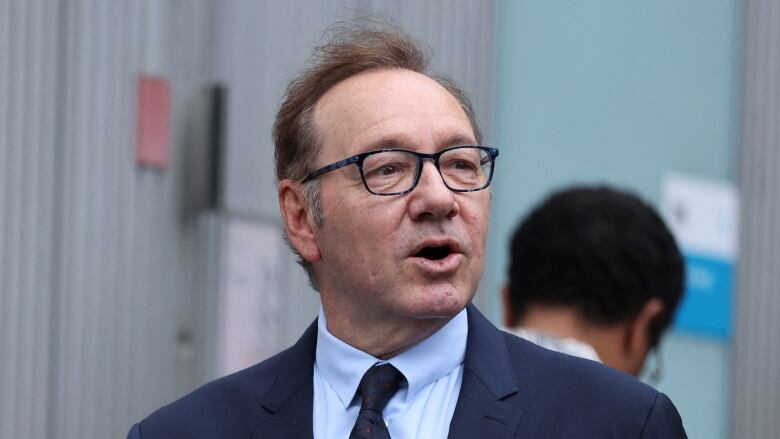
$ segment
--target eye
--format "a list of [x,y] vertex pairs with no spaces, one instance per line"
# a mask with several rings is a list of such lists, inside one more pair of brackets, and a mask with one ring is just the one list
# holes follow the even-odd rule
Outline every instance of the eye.
[[378,169],[378,173],[381,175],[386,176],[391,175],[397,172],[399,170],[393,165],[385,165]]
[[371,178],[394,177],[405,174],[413,170],[414,163],[395,160],[394,157],[388,157],[382,154],[376,154],[377,157],[372,157],[372,160],[368,160],[364,162],[363,169],[366,176]]
[[401,182],[406,183],[409,178],[414,176],[417,163],[417,159],[415,155],[404,151],[391,150],[372,153],[365,159],[362,166],[362,170],[365,182],[371,187],[377,190],[387,190],[389,186]]
[[445,168],[452,171],[472,171],[476,169],[477,165],[473,161],[466,159],[461,159],[453,158],[444,163]]
[[452,168],[465,170],[466,169],[471,169],[474,167],[471,163],[461,160],[457,161],[452,162]]

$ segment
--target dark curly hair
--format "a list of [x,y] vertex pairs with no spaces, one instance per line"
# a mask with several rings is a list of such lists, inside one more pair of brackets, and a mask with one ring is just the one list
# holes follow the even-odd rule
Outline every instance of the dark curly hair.
[[675,240],[663,221],[653,208],[632,193],[603,186],[574,186],[554,193],[534,209],[518,226],[511,241],[511,258],[508,271],[511,312],[515,319],[521,319],[530,303],[575,306],[589,322],[610,325],[636,315],[651,298],[659,298],[665,305],[663,313],[650,326],[650,346],[656,346],[662,334],[670,325],[684,290],[684,262]]

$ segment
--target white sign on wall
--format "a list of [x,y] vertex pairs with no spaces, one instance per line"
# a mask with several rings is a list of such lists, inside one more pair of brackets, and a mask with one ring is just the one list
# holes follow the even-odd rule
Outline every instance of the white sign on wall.
[[686,283],[685,294],[675,322],[675,327],[682,330],[727,340],[731,333],[734,271],[738,248],[738,232],[739,208],[738,193],[734,185],[728,182],[705,179],[678,174],[670,174],[663,179],[661,191],[661,212],[672,231],[685,257],[686,269]]
[[281,253],[285,248],[279,225],[272,222],[256,221],[239,217],[227,217],[222,233],[221,272],[220,277],[218,343],[219,354],[218,373],[224,375],[246,368],[276,353],[279,345],[281,277],[282,260]]
[[738,216],[738,195],[735,186],[728,182],[700,178],[679,174],[668,174],[663,180],[661,210],[679,243],[685,250],[718,257],[723,259],[734,260],[737,254]]

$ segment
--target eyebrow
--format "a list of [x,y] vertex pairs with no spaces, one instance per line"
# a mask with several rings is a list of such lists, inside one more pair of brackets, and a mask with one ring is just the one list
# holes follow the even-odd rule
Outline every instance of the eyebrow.
[[444,144],[444,148],[445,147],[464,145],[473,145],[477,144],[476,139],[472,136],[464,136],[459,134],[455,134],[448,139]]
[[[406,142],[395,137],[389,137],[387,138],[381,138],[366,145],[359,151],[361,153],[386,148],[393,148],[408,149],[411,142]],[[473,136],[466,136],[459,134],[455,134],[447,138],[446,142],[440,142],[437,146],[437,150],[453,146],[466,145],[474,145],[478,143]]]

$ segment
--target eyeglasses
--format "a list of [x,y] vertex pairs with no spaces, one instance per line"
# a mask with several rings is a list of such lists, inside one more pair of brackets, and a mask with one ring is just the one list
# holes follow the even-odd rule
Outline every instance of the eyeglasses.
[[470,192],[482,190],[489,186],[492,179],[495,160],[499,153],[497,149],[484,146],[473,146],[454,146],[432,154],[421,153],[409,150],[392,148],[375,150],[355,155],[315,170],[304,178],[300,183],[306,183],[324,174],[353,164],[358,167],[364,185],[369,192],[376,195],[401,195],[412,191],[419,181],[425,159],[431,159],[440,174],[446,187],[455,192]]

